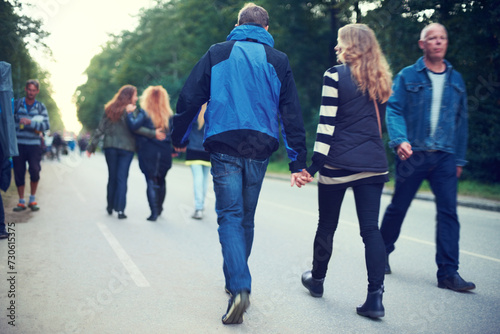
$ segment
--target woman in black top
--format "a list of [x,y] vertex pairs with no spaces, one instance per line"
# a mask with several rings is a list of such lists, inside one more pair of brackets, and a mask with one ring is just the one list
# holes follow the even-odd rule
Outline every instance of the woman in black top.
[[381,132],[380,120],[385,110],[386,103],[391,93],[391,73],[372,30],[363,24],[350,24],[340,29],[338,35],[338,44],[335,48],[339,62],[343,64],[328,69],[324,75],[320,118],[311,166],[303,173],[305,177],[309,178],[319,171],[318,184],[319,220],[313,248],[314,257],[312,270],[304,273],[301,280],[313,297],[321,297],[323,293],[323,285],[332,251],[334,233],[338,224],[341,205],[347,188],[352,187],[354,193],[361,234],[365,247],[365,257],[368,275],[368,294],[366,302],[357,308],[357,314],[376,318],[384,316],[382,301],[385,261],[385,248],[378,226],[380,200],[384,182],[388,181],[388,167]]

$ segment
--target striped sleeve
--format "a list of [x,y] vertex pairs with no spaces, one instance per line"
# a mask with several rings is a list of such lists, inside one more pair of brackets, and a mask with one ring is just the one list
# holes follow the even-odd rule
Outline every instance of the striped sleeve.
[[322,97],[316,139],[314,147],[314,152],[312,158],[312,165],[306,170],[312,175],[322,168],[329,153],[333,135],[335,131],[335,124],[338,107],[338,73],[335,68],[331,68],[326,71],[323,78]]

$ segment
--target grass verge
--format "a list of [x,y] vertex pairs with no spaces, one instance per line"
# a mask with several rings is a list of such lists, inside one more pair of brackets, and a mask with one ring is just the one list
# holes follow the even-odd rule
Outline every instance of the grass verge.
[[[500,184],[496,183],[491,183],[487,184],[471,180],[460,180],[458,186],[458,195],[482,198],[492,200],[500,201]],[[277,162],[270,162],[268,168],[268,172],[275,173],[290,174],[288,167],[287,163]],[[426,181],[424,181],[419,190],[419,192],[429,192],[431,191],[429,183]],[[394,179],[392,176],[387,184],[386,182],[386,187],[393,190],[394,184]]]

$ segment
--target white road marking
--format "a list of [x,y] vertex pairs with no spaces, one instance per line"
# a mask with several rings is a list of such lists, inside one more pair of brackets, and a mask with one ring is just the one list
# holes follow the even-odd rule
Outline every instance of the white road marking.
[[[275,203],[267,202],[265,204],[271,204],[275,206],[280,207],[284,210],[288,210],[288,211],[292,210],[298,213],[316,217],[319,216],[317,212],[308,211],[287,206]],[[500,259],[468,251],[464,250],[458,251],[462,254],[464,254],[500,263]],[[435,243],[415,238],[404,235],[401,235],[400,237],[414,242],[431,246],[436,247]],[[348,225],[352,227],[359,227],[360,224],[344,220],[339,220],[339,225],[344,224]]]
[[130,275],[132,279],[138,287],[149,287],[150,284],[127,253],[123,248],[118,241],[107,227],[101,222],[96,222],[97,225],[102,233],[121,262]]

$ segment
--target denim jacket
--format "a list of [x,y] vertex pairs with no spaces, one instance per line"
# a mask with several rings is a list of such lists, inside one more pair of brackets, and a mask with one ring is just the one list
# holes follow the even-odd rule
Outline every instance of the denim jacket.
[[455,154],[457,166],[464,166],[466,162],[465,157],[467,145],[468,127],[467,95],[464,82],[460,74],[452,68],[451,64],[445,60],[446,68],[446,77],[443,92],[439,120],[434,135],[430,136],[431,128],[430,121],[432,97],[432,85],[423,58],[422,56],[416,63],[401,70],[394,80],[393,93],[388,102],[386,113],[386,122],[390,140],[389,145],[392,149],[404,142],[410,142],[413,151],[428,151],[437,150]]

